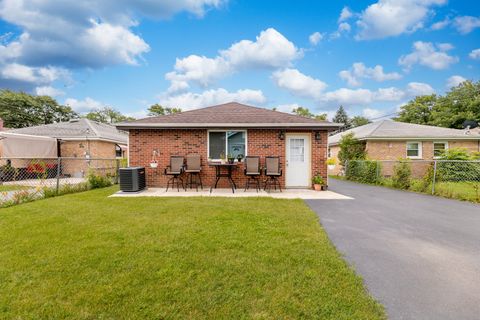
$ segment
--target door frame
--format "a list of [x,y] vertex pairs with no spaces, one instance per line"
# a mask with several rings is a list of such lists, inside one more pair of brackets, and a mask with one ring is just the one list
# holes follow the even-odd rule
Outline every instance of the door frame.
[[[310,188],[311,186],[310,182],[312,178],[312,141],[312,137],[311,132],[287,132],[285,135],[285,188],[297,189]],[[308,158],[307,164],[308,162],[307,176],[309,183],[305,186],[288,186],[287,181],[287,172],[288,168],[287,164],[288,158],[287,159],[288,154],[288,150],[287,146],[289,137],[293,136],[301,136],[306,138],[306,142],[309,146],[309,150],[306,155]]]

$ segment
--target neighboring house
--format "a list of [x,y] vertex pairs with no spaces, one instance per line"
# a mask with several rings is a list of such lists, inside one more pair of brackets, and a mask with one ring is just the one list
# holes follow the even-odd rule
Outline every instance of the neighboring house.
[[[0,134],[3,138],[1,141],[5,144],[9,143],[13,145],[17,145],[21,143],[28,147],[28,144],[34,145],[38,139],[34,137],[49,137],[57,140],[57,149],[48,156],[72,157],[108,158],[125,157],[128,143],[128,133],[116,129],[113,125],[105,124],[86,119],[74,119],[67,122],[56,123],[16,129],[11,129],[6,132]],[[9,154],[1,155],[10,157],[35,156],[28,154],[28,148],[26,146],[24,155],[22,150],[17,154],[13,150]],[[31,136],[31,143],[29,141],[28,136]]]
[[[382,120],[358,127],[333,135],[328,138],[329,151],[329,157],[338,158],[339,144],[341,137],[349,133],[353,133],[356,138],[365,143],[365,148],[368,158],[374,160],[395,160],[408,158],[414,160],[431,160],[437,157],[445,150],[451,148],[463,148],[471,152],[480,152],[480,133],[477,129],[469,130],[463,130],[407,123],[397,122],[389,120]],[[338,165],[336,170],[340,169]]]
[[[283,187],[310,187],[312,175],[318,174],[326,178],[327,174],[326,165],[328,132],[338,129],[339,125],[325,121],[320,121],[295,115],[254,107],[232,102],[224,104],[175,114],[142,119],[131,122],[118,124],[117,128],[129,131],[129,166],[145,166],[147,171],[147,186],[165,186],[167,179],[163,174],[164,168],[169,164],[170,156],[177,155],[200,154],[202,158],[202,180],[206,186],[215,183],[215,168],[208,166],[208,160],[218,160],[221,154],[237,156],[260,156],[262,166],[266,156],[280,156],[283,173],[280,182]],[[242,161],[233,172],[233,177],[238,186],[242,186],[245,181]],[[158,162],[158,168],[150,168],[149,164],[155,158]]]

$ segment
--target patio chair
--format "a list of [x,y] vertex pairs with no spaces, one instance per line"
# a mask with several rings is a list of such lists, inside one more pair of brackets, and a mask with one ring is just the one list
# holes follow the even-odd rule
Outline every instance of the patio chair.
[[191,154],[193,155],[187,155],[186,160],[186,164],[184,172],[188,174],[187,180],[186,187],[190,186],[190,188],[192,188],[194,184],[195,185],[197,192],[199,184],[200,186],[203,191],[203,184],[201,178],[201,159],[200,155],[196,154]]
[[184,180],[180,177],[183,172],[184,168],[184,157],[182,156],[171,156],[170,159],[170,165],[165,168],[164,174],[167,176],[171,176],[171,177],[167,182],[167,187],[166,191],[168,191],[170,184],[173,189],[175,185],[175,180],[177,183],[177,191],[179,191],[180,182],[182,185],[182,189],[185,189],[183,181]]
[[278,179],[278,178],[282,176],[282,171],[280,163],[280,158],[278,157],[272,156],[268,156],[265,160],[265,168],[264,173],[267,179],[265,181],[265,188],[263,188],[267,191],[270,191],[273,184],[273,186],[276,191],[277,185],[281,193],[282,192],[281,185]]
[[247,178],[245,186],[245,191],[250,188],[250,184],[252,181],[255,185],[257,192],[260,190],[260,183],[259,178],[261,175],[260,161],[260,157],[256,156],[248,156],[246,157],[245,158],[245,166],[244,173]]

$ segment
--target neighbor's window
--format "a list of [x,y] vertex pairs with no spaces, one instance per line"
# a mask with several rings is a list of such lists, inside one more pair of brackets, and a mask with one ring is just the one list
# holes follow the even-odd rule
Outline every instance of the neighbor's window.
[[240,154],[242,158],[246,156],[246,131],[209,131],[208,149],[209,148],[208,152],[209,158],[214,159],[221,159],[221,155],[227,156],[230,155],[237,159]]
[[438,157],[442,156],[442,155],[448,147],[447,142],[434,142],[433,145],[434,153],[434,157]]
[[115,146],[115,153],[116,157],[123,157],[123,154],[122,149],[117,143]]
[[407,142],[407,158],[421,158],[422,154],[421,153],[421,143],[419,142]]

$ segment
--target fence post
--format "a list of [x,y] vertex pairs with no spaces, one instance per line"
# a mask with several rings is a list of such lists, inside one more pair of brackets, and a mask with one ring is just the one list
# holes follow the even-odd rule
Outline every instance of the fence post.
[[57,159],[57,166],[56,183],[56,193],[58,196],[60,184],[61,164],[61,159],[59,156]]
[[435,193],[435,186],[436,178],[437,164],[437,160],[434,160],[434,167],[432,186],[432,195],[436,194]]

